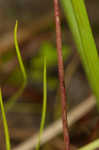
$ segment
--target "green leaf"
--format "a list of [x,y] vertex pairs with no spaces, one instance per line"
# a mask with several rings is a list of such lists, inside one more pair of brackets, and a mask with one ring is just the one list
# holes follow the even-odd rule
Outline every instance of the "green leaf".
[[23,92],[25,87],[27,83],[27,77],[24,65],[22,59],[20,52],[19,45],[18,47],[17,34],[17,29],[18,23],[16,20],[16,24],[14,30],[14,40],[16,51],[17,56],[19,64],[23,79],[23,82],[19,90],[10,98],[5,106],[5,110],[7,111],[9,109],[14,105],[16,101],[22,93]]
[[22,59],[20,52],[20,50],[18,44],[17,37],[17,33],[18,21],[16,21],[16,23],[14,31],[14,40],[16,51],[17,56],[20,68],[25,82],[27,79],[26,71],[25,70]]
[[5,134],[6,146],[6,150],[10,150],[10,146],[11,148],[10,143],[10,139],[9,135],[7,122],[4,108],[3,103],[2,96],[1,87],[0,89],[0,106],[2,115],[4,128]]
[[64,9],[65,14],[66,16],[71,30],[75,41],[77,46],[77,49],[80,55],[82,63],[84,67],[85,71],[87,75],[87,77],[90,83],[90,85],[97,99],[96,100],[98,108],[99,106],[99,92],[98,88],[99,84],[99,61],[98,54],[95,43],[92,33],[88,17],[84,2],[84,0],[61,0],[62,5]]
[[41,121],[40,128],[39,140],[37,146],[36,145],[36,150],[39,150],[40,145],[40,141],[41,137],[44,127],[46,115],[47,99],[47,81],[46,68],[46,59],[44,56],[44,66],[43,79],[43,102],[42,115]]

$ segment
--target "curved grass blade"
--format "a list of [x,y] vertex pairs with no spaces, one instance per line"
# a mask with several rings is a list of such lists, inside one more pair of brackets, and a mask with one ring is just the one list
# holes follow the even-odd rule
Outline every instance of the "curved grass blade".
[[36,150],[39,150],[40,145],[40,141],[41,137],[44,127],[46,115],[47,99],[47,81],[46,68],[46,59],[44,56],[44,65],[43,78],[43,102],[42,115],[41,121],[40,128],[39,140],[37,146],[36,145]]
[[9,135],[7,122],[4,108],[3,103],[2,96],[1,87],[0,89],[0,106],[2,115],[4,128],[5,136],[6,146],[6,150],[10,150],[10,146],[11,148],[10,143],[10,139]]
[[18,25],[18,21],[16,21],[16,24],[14,30],[14,40],[16,51],[17,56],[20,68],[21,71],[24,79],[25,82],[27,79],[26,71],[25,70],[22,59],[20,52],[20,51],[17,39],[17,31]]
[[90,85],[96,97],[96,100],[98,108],[99,108],[99,92],[98,88],[99,82],[99,61],[98,54],[95,43],[92,33],[88,17],[84,2],[84,0],[61,0],[62,6],[63,4],[64,11],[66,16],[71,30],[75,41],[78,49],[77,49],[80,55],[85,71],[87,75],[87,77],[90,83]]
[[16,21],[16,24],[14,30],[14,40],[16,51],[17,57],[19,64],[20,68],[23,78],[23,82],[20,89],[10,98],[5,106],[5,110],[7,111],[8,110],[14,105],[16,101],[22,93],[27,83],[27,77],[24,65],[22,59],[20,52],[20,50],[18,44],[17,37],[17,33],[18,21]]

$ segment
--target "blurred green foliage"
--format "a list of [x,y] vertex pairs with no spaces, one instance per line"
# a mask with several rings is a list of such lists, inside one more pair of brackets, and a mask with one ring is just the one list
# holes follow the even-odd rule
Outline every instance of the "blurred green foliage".
[[[54,45],[50,42],[46,41],[43,43],[42,44],[40,48],[40,50],[38,54],[35,58],[31,59],[31,71],[29,72],[30,74],[31,80],[35,82],[36,81],[40,81],[38,82],[42,81],[42,80],[43,72],[42,74],[43,60],[44,56],[46,56],[46,59],[48,71],[52,68],[57,67],[57,54],[56,47],[54,47]],[[49,89],[50,87],[51,89],[56,87],[58,82],[57,78],[54,76],[48,76],[48,81],[47,81]],[[70,48],[68,46],[64,45],[62,49],[63,55],[63,60],[65,61],[68,57],[70,53]]]
[[[14,85],[17,86],[23,83],[21,82],[23,81],[22,78],[22,73],[20,71],[19,67],[16,67],[12,72],[9,79],[7,80],[6,84]],[[16,81],[17,81],[17,82],[16,83]]]
[[[53,47],[55,46],[51,43],[47,41],[43,42],[45,43],[42,43],[40,50],[39,55],[32,60],[33,65],[37,68],[40,69],[42,68],[43,64],[42,58],[45,56],[46,56],[47,66],[48,67],[52,67],[57,65],[57,56],[56,47]],[[68,56],[70,53],[69,47],[65,46],[63,46],[62,51],[63,49],[62,53],[63,51],[63,59],[65,60]]]
[[0,59],[2,59],[0,60],[4,63],[6,63],[10,60],[15,56],[15,51],[14,50],[10,50],[8,51],[3,53],[3,54]]

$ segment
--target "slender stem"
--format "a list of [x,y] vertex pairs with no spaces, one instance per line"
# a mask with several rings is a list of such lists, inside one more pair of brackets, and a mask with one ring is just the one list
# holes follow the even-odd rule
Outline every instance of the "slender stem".
[[0,87],[0,107],[2,115],[4,128],[5,135],[6,149],[7,150],[11,150],[10,140],[8,128],[6,117],[5,112],[3,101],[2,96],[2,92]]
[[58,69],[59,73],[60,89],[61,98],[62,110],[62,114],[63,128],[64,136],[65,150],[70,150],[69,137],[68,129],[67,120],[67,116],[66,101],[66,94],[64,80],[64,70],[63,65],[62,50],[62,44],[61,33],[60,20],[59,9],[58,0],[54,0],[54,11],[55,15],[56,29],[56,42],[57,46],[58,60]]

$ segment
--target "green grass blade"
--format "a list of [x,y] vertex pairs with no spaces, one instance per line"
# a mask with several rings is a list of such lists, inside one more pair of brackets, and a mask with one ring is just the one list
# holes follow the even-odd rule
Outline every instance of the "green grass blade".
[[79,149],[80,150],[94,150],[98,148],[99,148],[99,139],[96,140],[85,146]]
[[23,78],[23,82],[20,89],[10,98],[5,106],[5,110],[7,111],[8,110],[14,105],[16,101],[22,93],[27,83],[27,77],[24,65],[22,59],[20,52],[19,45],[18,47],[17,35],[17,31],[18,23],[16,20],[16,24],[14,30],[14,40],[16,51],[17,57],[19,64],[20,68]]
[[2,96],[1,87],[0,89],[0,106],[2,115],[4,128],[5,134],[6,146],[6,150],[10,150],[10,146],[11,148],[10,143],[10,139],[9,135],[7,122],[5,113],[3,103]]
[[36,145],[36,150],[39,150],[40,145],[40,141],[41,137],[44,127],[46,115],[47,99],[47,81],[46,68],[46,58],[44,58],[44,66],[43,79],[43,102],[42,115],[41,121],[40,128],[39,140],[37,146]]
[[97,105],[99,108],[99,92],[98,88],[99,82],[99,61],[98,54],[94,40],[91,29],[90,24],[88,18],[87,12],[85,7],[84,0],[61,0],[62,5],[64,9],[65,14],[67,18],[70,28],[73,34],[74,39],[76,43],[78,51],[80,55],[82,62],[83,65],[92,89],[97,98],[96,103],[97,101]]
[[14,40],[16,51],[19,64],[20,68],[21,71],[24,79],[25,82],[27,79],[26,71],[25,70],[22,59],[20,52],[20,50],[18,44],[17,35],[18,21],[16,21],[16,24],[14,30]]

